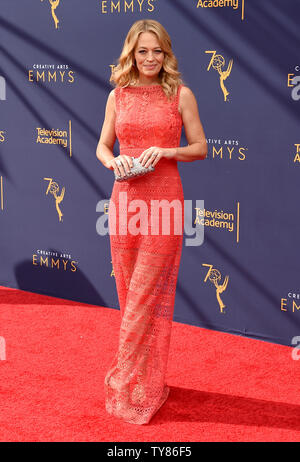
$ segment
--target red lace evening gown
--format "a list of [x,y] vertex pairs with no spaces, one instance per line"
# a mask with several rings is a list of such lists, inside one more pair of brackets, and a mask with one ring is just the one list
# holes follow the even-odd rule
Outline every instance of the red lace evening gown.
[[[106,408],[107,412],[130,423],[139,424],[146,424],[168,398],[169,388],[165,382],[177,280],[182,248],[184,224],[184,199],[182,185],[176,160],[162,158],[155,166],[155,170],[143,176],[121,182],[114,181],[108,212],[112,262],[118,295],[121,315],[121,322],[118,351],[105,378]],[[170,148],[179,146],[182,127],[182,119],[178,109],[179,96],[182,85],[180,85],[173,100],[168,100],[161,85],[115,88],[116,112],[116,135],[119,141],[121,154],[137,157],[146,149],[153,146]],[[142,231],[136,234],[124,231],[124,220],[130,227],[130,220],[140,212],[140,219],[135,219],[136,226],[141,226]],[[173,202],[158,215],[152,211],[151,204],[152,200]],[[162,227],[163,219],[167,220],[170,216],[170,231],[164,231]],[[156,234],[151,233],[153,224],[158,224],[159,230]],[[146,209],[140,204],[133,204],[133,200],[142,201]],[[115,208],[110,204],[113,200]]]

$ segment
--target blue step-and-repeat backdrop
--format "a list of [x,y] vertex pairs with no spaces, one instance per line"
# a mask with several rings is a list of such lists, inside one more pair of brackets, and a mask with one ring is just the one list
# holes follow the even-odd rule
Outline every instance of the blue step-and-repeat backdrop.
[[[300,2],[296,0],[85,0],[1,0],[0,17],[0,285],[106,307],[119,308],[110,252],[109,235],[98,231],[106,218],[114,180],[113,172],[105,168],[95,155],[104,117],[107,97],[113,87],[109,82],[112,69],[116,64],[129,28],[138,19],[156,19],[168,30],[184,82],[195,94],[208,145],[208,156],[204,161],[178,162],[186,201],[192,203],[190,219],[185,230],[174,312],[174,321],[288,345],[300,332],[299,210],[300,138],[299,122],[300,110]],[[197,224],[204,229],[203,245],[195,245]],[[188,145],[183,128],[181,146]],[[117,155],[119,146],[117,141],[113,151]]]

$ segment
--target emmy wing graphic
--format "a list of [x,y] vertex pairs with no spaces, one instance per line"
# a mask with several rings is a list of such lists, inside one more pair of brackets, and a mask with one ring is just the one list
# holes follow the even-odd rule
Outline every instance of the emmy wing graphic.
[[62,218],[63,214],[59,206],[59,205],[62,201],[64,197],[65,191],[65,187],[62,188],[60,195],[58,195],[59,188],[58,183],[54,182],[52,178],[44,178],[44,180],[49,181],[49,184],[46,192],[46,196],[47,195],[49,191],[53,196],[55,200],[55,206],[59,217],[59,221],[62,221]]
[[221,274],[219,270],[215,268],[213,268],[213,265],[206,264],[202,264],[202,266],[206,266],[210,267],[205,278],[203,282],[206,282],[208,278],[212,284],[213,283],[216,289],[216,297],[219,304],[220,312],[225,314],[224,310],[226,306],[223,302],[220,296],[220,294],[224,292],[226,289],[228,284],[229,278],[230,277],[226,275],[222,284],[220,285],[219,286],[219,282],[221,279]]
[[[49,2],[51,6],[51,12],[54,22],[56,30],[57,28],[58,30],[58,25],[59,21],[55,13],[55,9],[56,9],[60,2],[60,0],[49,0]],[[44,0],[40,0],[42,1]]]
[[228,101],[228,100],[227,96],[229,95],[229,91],[227,89],[224,84],[224,82],[228,77],[231,73],[233,63],[233,59],[230,59],[228,66],[226,70],[222,70],[222,69],[225,65],[225,61],[224,57],[220,54],[216,55],[216,51],[206,51],[206,53],[211,53],[213,54],[211,60],[207,69],[208,72],[211,66],[213,69],[217,70],[220,76],[220,85],[223,92],[224,97],[224,101]]

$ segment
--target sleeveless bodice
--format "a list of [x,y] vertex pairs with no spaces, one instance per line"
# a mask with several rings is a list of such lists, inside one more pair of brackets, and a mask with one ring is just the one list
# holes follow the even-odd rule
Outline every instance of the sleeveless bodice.
[[[180,92],[182,85],[178,87],[177,94],[169,101],[160,84],[151,86],[127,87],[123,88],[118,86],[115,90],[116,112],[115,130],[120,146],[120,154],[129,155],[137,157],[145,150],[152,146],[170,148],[179,146],[183,124],[181,116],[178,110]],[[177,169],[177,161],[163,158],[156,164],[153,176],[170,174],[171,175],[175,173]]]
[[[176,160],[161,158],[155,166],[155,170],[143,176],[114,183],[109,205],[109,230],[112,262],[118,294],[121,316],[121,321],[118,350],[115,355],[105,378],[106,408],[109,413],[130,423],[141,424],[147,423],[168,398],[169,388],[165,381],[177,279],[183,240],[184,210],[184,195]],[[153,146],[165,148],[179,147],[183,122],[178,109],[180,86],[174,99],[169,101],[160,85],[120,88],[115,88],[116,114],[115,130],[119,141],[121,155],[137,157],[146,149]]]

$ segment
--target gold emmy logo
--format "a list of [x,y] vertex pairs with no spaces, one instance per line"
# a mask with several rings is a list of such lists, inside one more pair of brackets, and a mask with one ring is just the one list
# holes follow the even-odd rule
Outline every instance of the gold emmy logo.
[[[60,2],[60,0],[49,0],[49,2],[51,6],[51,12],[54,22],[56,30],[57,28],[58,30],[58,25],[59,21],[55,13],[55,9],[56,9]],[[42,1],[44,0],[40,0]]]
[[300,163],[300,144],[294,144],[296,148],[296,153],[294,157],[294,163],[296,163],[296,162]]
[[218,56],[215,51],[205,51],[205,53],[212,53],[212,57],[208,66],[207,71],[209,71],[211,67],[218,71],[220,78],[220,85],[223,92],[224,97],[224,101],[228,101],[227,96],[229,95],[229,91],[225,88],[224,81],[228,78],[230,74],[232,69],[233,59],[230,59],[228,66],[226,70],[222,70],[222,69],[225,65],[225,60],[223,56],[219,54]]
[[[113,264],[112,266],[111,275],[110,273],[111,277],[114,276],[115,276],[114,269],[113,268]],[[111,262],[112,264],[112,259]]]
[[59,221],[62,221],[63,212],[60,209],[59,205],[62,201],[64,197],[65,191],[65,187],[62,188],[60,195],[58,195],[59,188],[58,183],[54,182],[52,178],[44,178],[44,180],[49,181],[49,184],[46,193],[46,195],[50,192],[53,196],[55,200],[55,204],[57,212],[59,217]]
[[204,280],[204,282],[206,282],[208,278],[212,284],[213,283],[216,289],[216,297],[219,304],[221,314],[222,313],[224,313],[224,309],[226,306],[221,299],[220,294],[224,292],[226,289],[228,284],[229,276],[225,275],[224,281],[220,286],[219,282],[221,279],[221,274],[219,270],[215,268],[213,268],[213,265],[206,264],[202,264],[202,266],[206,266],[210,268],[209,269]]

